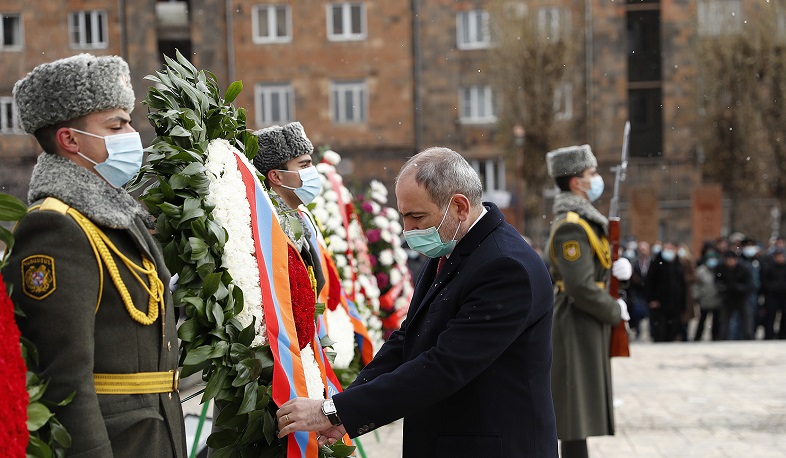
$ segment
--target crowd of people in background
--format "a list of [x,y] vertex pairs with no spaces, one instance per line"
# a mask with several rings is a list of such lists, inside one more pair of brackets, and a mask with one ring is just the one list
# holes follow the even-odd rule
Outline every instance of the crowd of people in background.
[[735,233],[727,237],[705,242],[699,253],[694,254],[687,244],[670,241],[657,241],[652,244],[645,241],[630,241],[624,245],[622,255],[631,261],[634,272],[625,290],[631,318],[629,323],[632,339],[644,338],[647,333],[654,342],[718,340],[786,339],[786,237],[775,237],[766,245],[740,233]]

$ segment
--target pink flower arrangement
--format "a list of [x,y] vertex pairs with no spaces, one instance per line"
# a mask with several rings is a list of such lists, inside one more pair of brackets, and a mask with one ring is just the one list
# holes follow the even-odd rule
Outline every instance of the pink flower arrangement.
[[399,216],[396,210],[387,206],[387,189],[381,182],[374,180],[364,194],[357,196],[355,203],[367,241],[370,263],[380,291],[380,305],[379,314],[386,337],[399,327],[406,314],[413,291],[412,280],[407,264],[407,255],[402,246],[402,235],[403,229],[399,221]]

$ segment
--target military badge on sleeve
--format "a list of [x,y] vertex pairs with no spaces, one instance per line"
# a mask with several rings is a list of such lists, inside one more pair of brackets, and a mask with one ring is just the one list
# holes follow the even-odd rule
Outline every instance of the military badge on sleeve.
[[580,258],[581,255],[579,242],[575,240],[571,240],[563,243],[563,256],[565,260],[570,261],[574,261]]
[[23,282],[22,287],[24,293],[31,298],[37,300],[42,300],[54,292],[56,288],[55,267],[53,258],[49,256],[39,255],[34,255],[28,257],[23,260],[21,265]]

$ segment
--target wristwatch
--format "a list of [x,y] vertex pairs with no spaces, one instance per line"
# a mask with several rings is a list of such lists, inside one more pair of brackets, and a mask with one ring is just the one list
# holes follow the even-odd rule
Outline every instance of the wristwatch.
[[341,425],[342,423],[338,416],[334,403],[332,399],[326,399],[323,403],[321,409],[323,413],[328,419],[332,425],[337,426]]

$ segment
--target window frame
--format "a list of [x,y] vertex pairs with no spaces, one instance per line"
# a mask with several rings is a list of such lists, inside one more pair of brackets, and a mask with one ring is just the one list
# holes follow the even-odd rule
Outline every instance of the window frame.
[[[15,134],[23,133],[20,123],[17,105],[13,97],[11,96],[0,96],[0,135]],[[8,120],[6,118],[6,108],[4,107],[11,105],[11,112],[12,118],[10,122],[10,128],[7,127]]]
[[[21,13],[0,13],[0,51],[15,51],[22,50],[24,46],[24,26]],[[17,32],[16,36],[17,42],[7,45],[4,42],[5,35],[4,24],[4,19],[8,17],[15,17],[17,20]]]
[[[330,84],[330,107],[331,119],[334,124],[340,124],[344,125],[351,124],[363,124],[368,122],[369,116],[369,94],[368,85],[365,80],[353,80],[351,81],[332,81]],[[362,96],[359,106],[360,114],[357,116],[348,117],[346,111],[346,94],[351,92],[354,96],[358,95]],[[358,111],[353,108],[353,113]]]
[[[461,11],[456,14],[456,41],[458,50],[488,49],[493,46],[493,40],[491,35],[490,16],[488,11],[480,9],[466,11]],[[465,30],[464,19],[466,16],[469,30]],[[477,28],[478,21],[478,15],[481,25],[480,29]],[[468,41],[462,41],[465,35]]]
[[[92,49],[106,49],[109,44],[108,15],[107,10],[95,9],[90,10],[84,10],[70,11],[68,14],[68,27],[69,43],[71,48],[83,50]],[[100,33],[101,30],[96,31],[96,27],[103,27],[103,41],[95,41],[95,37],[91,37],[94,41],[91,43],[85,43],[84,40],[87,30],[81,30],[86,27],[84,19],[88,13],[91,17],[92,22],[91,31],[91,35],[95,32]],[[80,36],[80,42],[74,42],[74,32],[78,27]],[[78,24],[73,23],[77,14],[79,19]]]
[[[326,29],[328,41],[361,41],[367,39],[368,34],[367,23],[367,10],[364,2],[339,2],[337,3],[328,3],[326,6]],[[349,19],[349,32],[336,33],[333,27],[333,12],[336,7],[341,8],[342,20],[342,27]],[[352,7],[360,7],[360,27],[361,31],[358,33],[352,33]]]
[[[494,92],[494,88],[488,84],[475,84],[473,85],[463,86],[458,89],[459,105],[459,121],[463,124],[491,124],[497,122],[497,109]],[[469,108],[469,116],[465,116],[465,108]],[[466,99],[469,94],[469,104],[465,103]],[[483,109],[481,110],[481,103]]]
[[[252,7],[252,41],[257,44],[291,43],[293,38],[291,5],[285,4],[259,4]],[[271,12],[276,13],[278,8],[283,8],[285,12],[285,21],[286,35],[281,37],[277,36],[260,36],[259,11],[263,9],[267,10],[268,31],[277,30],[278,20],[277,14],[271,15]]]
[[573,116],[573,87],[571,82],[564,82],[559,84],[558,84],[554,91],[554,99],[553,104],[554,118],[557,120],[570,120]]
[[[254,101],[255,119],[256,123],[259,127],[263,127],[273,125],[281,125],[286,124],[295,120],[295,106],[294,89],[290,83],[256,83],[254,87]],[[272,119],[272,105],[270,99],[273,93],[284,96],[283,98],[286,102],[286,119]],[[262,102],[261,97],[265,97],[267,110]],[[268,116],[263,111],[267,112]]]
[[485,159],[472,159],[468,161],[478,175],[481,181],[484,196],[489,196],[498,192],[507,192],[506,173],[506,164],[504,159],[500,158],[487,158]]
[[569,39],[571,34],[571,10],[564,7],[552,6],[538,8],[537,28],[540,39],[552,43],[558,43]]

